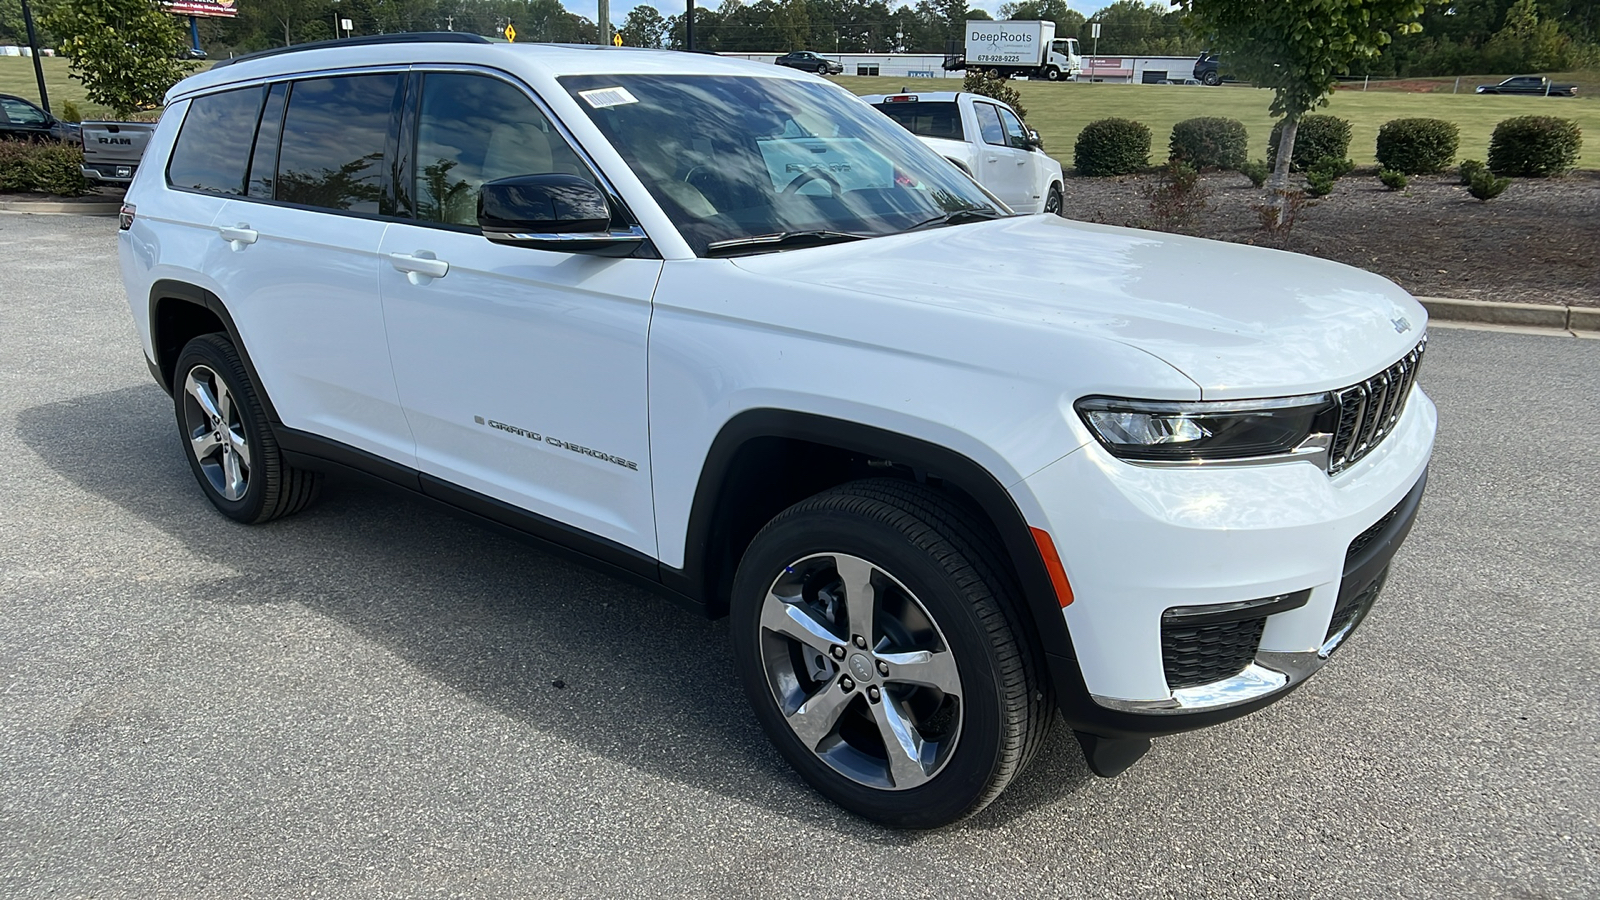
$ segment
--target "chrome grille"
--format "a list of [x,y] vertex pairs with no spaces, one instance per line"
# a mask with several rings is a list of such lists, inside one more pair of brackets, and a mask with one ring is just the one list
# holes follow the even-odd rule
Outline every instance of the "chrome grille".
[[1404,411],[1405,403],[1414,384],[1426,344],[1426,337],[1405,356],[1383,371],[1361,383],[1334,393],[1339,408],[1338,423],[1329,455],[1329,474],[1338,473],[1363,458],[1387,436]]

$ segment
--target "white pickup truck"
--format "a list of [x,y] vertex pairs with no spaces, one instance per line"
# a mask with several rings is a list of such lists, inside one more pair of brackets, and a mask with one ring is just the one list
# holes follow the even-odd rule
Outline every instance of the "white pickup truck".
[[1001,101],[970,92],[920,92],[915,94],[873,95],[861,98],[919,137],[922,142],[952,162],[1015,211],[1025,213],[1045,212],[1063,215],[1063,177],[1061,164],[1043,152],[1037,132],[1027,128],[1015,110]]

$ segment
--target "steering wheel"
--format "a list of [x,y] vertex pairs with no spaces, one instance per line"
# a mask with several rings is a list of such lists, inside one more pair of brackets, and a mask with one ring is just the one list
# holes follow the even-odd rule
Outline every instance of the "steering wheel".
[[823,168],[805,168],[781,191],[783,197],[792,196],[798,193],[799,189],[813,180],[820,180],[826,182],[831,188],[831,194],[836,197],[842,192],[842,185],[830,174]]

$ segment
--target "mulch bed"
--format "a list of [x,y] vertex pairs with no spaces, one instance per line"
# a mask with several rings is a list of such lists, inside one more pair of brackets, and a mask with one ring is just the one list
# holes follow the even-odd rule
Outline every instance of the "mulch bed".
[[[1414,177],[1405,192],[1387,192],[1369,170],[1361,170],[1341,180],[1332,193],[1303,207],[1288,237],[1279,244],[1264,232],[1254,206],[1267,202],[1265,194],[1236,173],[1206,174],[1200,182],[1210,193],[1208,208],[1189,232],[1202,237],[1270,246],[1339,261],[1384,275],[1415,295],[1485,300],[1600,306],[1600,172],[1580,172],[1561,179],[1516,180],[1500,197],[1485,203],[1473,199],[1453,176]],[[1114,178],[1067,178],[1065,204],[1068,215],[1081,220],[1138,227],[1151,221],[1151,208],[1142,191],[1157,180],[1154,174]]]

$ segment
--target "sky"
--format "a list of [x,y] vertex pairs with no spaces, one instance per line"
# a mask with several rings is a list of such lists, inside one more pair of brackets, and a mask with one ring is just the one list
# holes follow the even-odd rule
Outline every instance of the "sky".
[[[562,0],[565,7],[572,12],[592,20],[596,19],[598,6],[596,0]],[[641,4],[633,0],[611,0],[610,15],[614,23],[621,24],[630,9]],[[1110,0],[1068,0],[1068,6],[1087,15],[1107,5]],[[687,5],[683,2],[671,3],[663,0],[646,5],[654,5],[665,16],[681,13]],[[970,6],[983,9],[997,16],[999,7],[1008,0],[969,0]],[[708,8],[717,8],[721,0],[696,0],[697,5]],[[891,5],[900,6],[915,4],[902,2]]]

